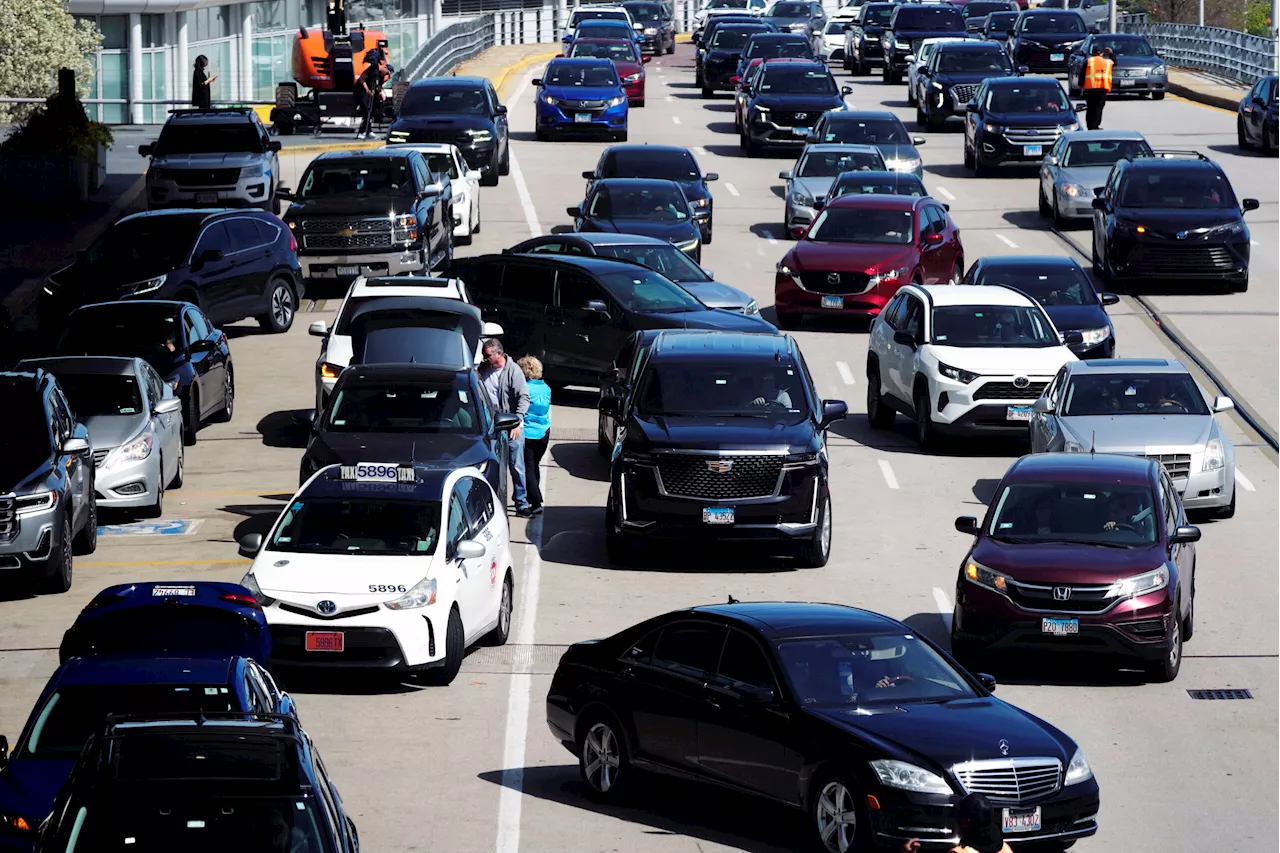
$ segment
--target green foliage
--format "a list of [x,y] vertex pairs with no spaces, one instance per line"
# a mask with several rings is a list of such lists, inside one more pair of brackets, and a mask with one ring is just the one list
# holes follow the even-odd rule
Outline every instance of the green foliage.
[[1265,37],[1270,37],[1272,29],[1271,10],[1271,3],[1264,0],[1252,0],[1247,6],[1245,11],[1244,30],[1253,35]]
[[105,125],[88,119],[82,104],[74,98],[62,98],[55,94],[46,101],[45,105],[28,114],[11,135],[0,144],[0,154],[55,155],[86,155],[96,151],[98,145],[110,146],[113,141],[112,131]]
[[[93,23],[83,20],[78,21],[67,11],[63,0],[0,0],[0,97],[47,98],[56,87],[56,74],[59,67],[75,70],[79,95],[87,96],[92,79],[91,57],[101,44],[102,36]],[[0,123],[10,123],[21,119],[38,109],[39,104],[0,104]]]

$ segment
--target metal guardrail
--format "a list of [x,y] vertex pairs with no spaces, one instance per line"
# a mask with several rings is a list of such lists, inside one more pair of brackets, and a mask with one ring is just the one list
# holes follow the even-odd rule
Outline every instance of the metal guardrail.
[[442,28],[432,35],[405,65],[397,71],[395,83],[408,83],[447,72],[462,62],[474,57],[495,44],[495,13],[490,13]]
[[1251,86],[1261,78],[1277,73],[1276,40],[1227,29],[1184,24],[1136,22],[1117,18],[1117,31],[1144,35],[1157,53],[1173,66],[1201,70],[1217,76]]

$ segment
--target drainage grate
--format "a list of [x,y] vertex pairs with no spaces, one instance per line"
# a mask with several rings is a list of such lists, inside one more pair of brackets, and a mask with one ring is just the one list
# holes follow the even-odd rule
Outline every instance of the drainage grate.
[[467,673],[553,675],[561,657],[568,647],[560,645],[523,645],[509,644],[498,647],[481,647],[467,655],[462,664],[461,671]]
[[1241,700],[1254,698],[1250,690],[1246,689],[1199,689],[1186,691],[1192,699],[1201,700]]

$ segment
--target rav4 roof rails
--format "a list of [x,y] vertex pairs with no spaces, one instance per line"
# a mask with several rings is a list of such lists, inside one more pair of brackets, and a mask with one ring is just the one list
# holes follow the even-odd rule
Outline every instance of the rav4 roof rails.
[[200,115],[204,114],[211,115],[240,114],[244,115],[253,112],[253,108],[249,107],[227,106],[229,107],[193,108],[174,108],[167,111],[172,115]]
[[[1158,158],[1171,159],[1177,158],[1196,159],[1207,162],[1211,162],[1210,158],[1198,151],[1193,150],[1171,149],[1156,149],[1152,151],[1152,157]],[[1135,159],[1131,153],[1127,159]]]

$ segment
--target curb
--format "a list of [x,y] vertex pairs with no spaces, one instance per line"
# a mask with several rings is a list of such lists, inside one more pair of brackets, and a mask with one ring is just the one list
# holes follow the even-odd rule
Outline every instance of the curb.
[[1202,91],[1170,80],[1166,85],[1169,92],[1180,97],[1197,103],[1229,112],[1237,113],[1239,102],[1222,96]]
[[504,68],[498,77],[492,82],[500,97],[504,97],[502,89],[512,74],[520,72],[535,64],[553,59],[558,55],[558,51],[530,56]]

